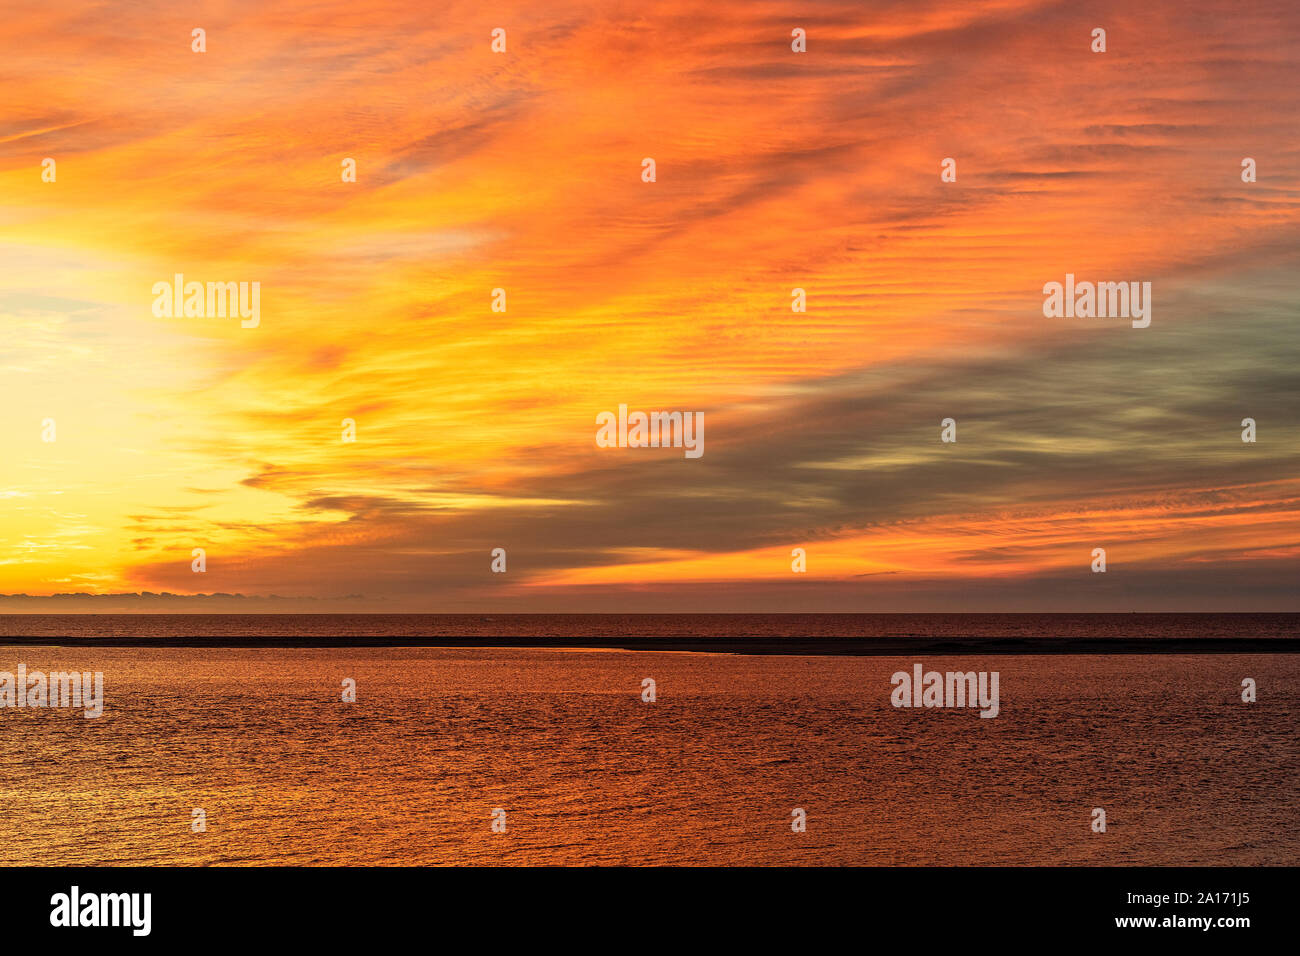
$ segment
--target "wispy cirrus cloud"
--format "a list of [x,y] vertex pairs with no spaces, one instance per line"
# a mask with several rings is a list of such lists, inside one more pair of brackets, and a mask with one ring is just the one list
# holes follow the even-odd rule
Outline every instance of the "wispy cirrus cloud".
[[[0,545],[24,557],[0,571],[5,588],[40,593],[81,574],[98,589],[376,595],[404,608],[676,606],[733,609],[759,601],[804,608],[971,603],[974,587],[1001,604],[1212,600],[1294,604],[1283,570],[1295,558],[1295,250],[1300,239],[1300,162],[1294,142],[1300,18],[1289,5],[1263,4],[1225,16],[1212,4],[947,3],[659,4],[636,13],[584,3],[497,8],[381,2],[363,24],[351,4],[241,2],[199,15],[154,2],[114,8],[57,3],[1,23],[3,312],[16,335],[0,347],[6,461],[0,468]],[[705,410],[708,453],[699,461],[593,447],[594,414],[619,405]],[[1041,285],[1067,273],[1156,283],[1154,325],[1043,319]],[[151,284],[179,272],[192,279],[261,281],[262,326],[151,316]],[[1084,598],[1069,583],[1095,544],[1115,549],[1109,596]],[[811,550],[808,580],[786,581],[793,546]],[[505,578],[487,572],[488,548],[511,551]],[[188,557],[200,545],[213,557],[199,587]],[[958,419],[957,445],[936,441],[944,416]],[[1258,444],[1235,437],[1245,416],[1260,420]],[[492,54],[488,31],[506,26],[510,52]],[[1108,28],[1107,54],[1088,52],[1093,26]],[[808,29],[808,54],[790,53],[791,27]],[[1241,157],[1259,161],[1259,183],[1240,182]],[[190,53],[189,31],[208,29],[208,53]],[[958,182],[940,182],[939,160],[956,157]],[[43,157],[57,158],[58,183],[39,181]],[[87,517],[69,525],[41,493]],[[808,313],[789,311],[794,286],[807,289]],[[657,159],[658,182],[640,182],[644,156]],[[39,441],[44,418],[60,423],[57,443]],[[357,160],[357,183],[340,181],[342,159]],[[339,442],[343,418],[356,421],[357,443]],[[506,313],[488,308],[496,287],[509,293]]]

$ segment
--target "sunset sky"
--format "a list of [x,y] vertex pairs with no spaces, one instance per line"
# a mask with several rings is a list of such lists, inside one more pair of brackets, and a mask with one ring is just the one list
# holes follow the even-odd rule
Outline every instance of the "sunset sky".
[[[1300,7],[1293,3],[803,2],[490,3],[348,2],[50,3],[10,5],[0,32],[0,594],[222,592],[318,599],[324,609],[439,611],[1300,610]],[[1082,280],[1152,282],[1152,326],[1135,330],[1125,318],[1044,318],[1042,286],[1070,272]],[[618,409],[703,411],[705,453],[595,446],[596,415]],[[154,317],[152,286],[179,273],[194,281],[260,281],[261,318]],[[791,312],[792,288],[807,290],[807,313]],[[1107,549],[1107,574],[1090,571],[1095,547]],[[945,417],[957,420],[957,443],[939,441]],[[508,551],[507,573],[490,572],[495,547]],[[807,573],[791,572],[794,547],[807,549]],[[192,548],[207,550],[207,573],[191,571]],[[793,28],[807,30],[807,53],[791,52]],[[1256,159],[1258,182],[1242,182],[1242,158]],[[943,158],[957,160],[957,182],[940,181]],[[507,290],[507,312],[491,312],[492,289]],[[1241,441],[1244,417],[1257,420],[1258,442]],[[1107,30],[1107,52],[1091,52],[1093,28]],[[356,159],[357,183],[340,181],[343,159]],[[191,52],[193,28],[206,29],[206,53]],[[507,52],[491,51],[494,27],[506,29]],[[356,442],[341,442],[342,419],[356,420]],[[656,160],[656,182],[641,181],[644,157]]]

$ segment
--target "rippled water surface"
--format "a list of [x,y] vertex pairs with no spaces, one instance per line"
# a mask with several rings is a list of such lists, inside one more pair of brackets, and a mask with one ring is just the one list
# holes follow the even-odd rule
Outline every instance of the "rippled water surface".
[[[65,710],[0,710],[0,862],[37,864],[460,864],[464,863],[885,864],[1081,863],[1274,864],[1300,862],[1299,655],[1025,656],[924,658],[926,669],[1000,671],[1001,714],[981,720],[976,710],[894,709],[889,675],[912,668],[913,658],[777,657],[606,651],[403,648],[253,649],[0,647],[0,670],[101,670],[105,675],[106,711],[98,720]],[[1259,682],[1259,702],[1242,704],[1239,685],[1246,676]],[[1108,833],[1089,831],[1093,807],[1106,808]],[[807,833],[791,833],[791,809],[807,810]],[[357,703],[340,701],[343,679],[357,681]],[[658,701],[642,703],[641,681],[656,680]],[[190,831],[195,807],[206,810],[207,832]],[[491,832],[491,812],[506,810],[507,832]]]

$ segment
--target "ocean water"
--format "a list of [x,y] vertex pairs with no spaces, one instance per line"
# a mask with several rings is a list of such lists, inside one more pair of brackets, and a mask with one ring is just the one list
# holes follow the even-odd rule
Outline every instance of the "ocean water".
[[606,637],[610,636],[734,638],[740,636],[782,637],[981,638],[1087,637],[1091,638],[1300,637],[1300,613],[1198,614],[534,614],[75,614],[0,614],[0,637],[143,637],[150,638],[219,637],[311,637],[321,639],[374,636],[401,637],[443,636]]
[[[509,648],[236,648],[4,646],[0,642],[0,669],[103,671],[105,712],[98,720],[64,709],[0,709],[0,864],[949,864],[1295,864],[1300,862],[1300,654],[889,657],[791,656]],[[983,720],[975,709],[899,709],[890,704],[890,676],[919,662],[928,670],[999,671],[1000,714]],[[1246,676],[1258,682],[1258,702],[1242,703],[1240,686]],[[1107,833],[1089,828],[1093,807],[1106,809]],[[807,832],[791,832],[793,809],[806,810]],[[356,703],[340,700],[345,678],[356,680]],[[192,832],[193,808],[206,811],[206,832]],[[656,702],[640,699],[645,677],[656,681]],[[491,830],[496,808],[505,810],[506,832]]]

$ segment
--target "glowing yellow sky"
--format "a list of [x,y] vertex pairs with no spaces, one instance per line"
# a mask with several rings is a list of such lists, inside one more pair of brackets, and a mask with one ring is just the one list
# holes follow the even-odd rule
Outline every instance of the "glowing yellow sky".
[[[1293,606],[1297,556],[1297,105],[1300,11],[1215,13],[1213,5],[903,4],[598,4],[232,3],[197,12],[162,3],[90,8],[63,1],[20,9],[0,22],[0,324],[0,593],[196,591],[366,598],[368,609],[671,609],[687,588],[693,609],[960,608],[984,584],[1003,606],[1100,607],[1088,569],[1092,547],[1108,548],[1116,607]],[[1133,331],[1124,320],[1045,320],[1041,287],[1065,275],[1154,283],[1154,326]],[[594,447],[595,415],[618,406],[705,411],[706,454]],[[178,272],[195,281],[260,281],[261,321],[153,316],[151,287]],[[791,575],[791,548],[808,549],[807,577]],[[508,574],[489,573],[492,547],[508,549]],[[939,421],[958,420],[958,444],[939,444]],[[1240,442],[1244,416],[1259,420],[1260,442]],[[1258,160],[1259,183],[1240,181],[1242,157]],[[1109,29],[1105,55],[1088,49],[1096,25]],[[791,313],[791,288],[807,289],[808,313]],[[940,160],[957,158],[958,182],[940,182]],[[790,51],[794,26],[808,29],[808,53]],[[207,549],[208,572],[191,572],[192,548]],[[207,30],[207,53],[191,52],[192,28]],[[357,421],[357,442],[340,442],[342,419]],[[642,158],[656,159],[657,182],[641,182]],[[507,29],[507,52],[489,49],[496,26]],[[496,287],[507,289],[507,312],[489,310]],[[57,161],[57,182],[41,182],[43,158]],[[341,182],[340,162],[351,157],[359,181]]]

